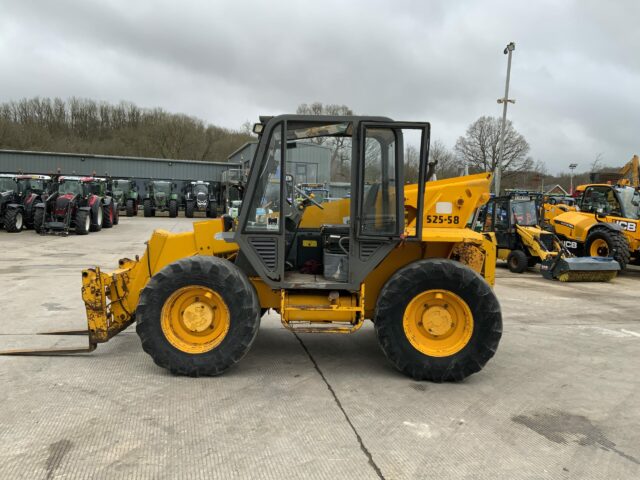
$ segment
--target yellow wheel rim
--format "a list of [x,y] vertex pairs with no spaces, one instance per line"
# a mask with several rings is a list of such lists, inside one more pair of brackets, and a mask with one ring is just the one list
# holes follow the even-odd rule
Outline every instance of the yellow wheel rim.
[[607,242],[603,239],[596,239],[591,243],[590,250],[590,256],[594,256],[609,257],[609,247]]
[[427,290],[415,296],[406,307],[403,318],[403,326],[405,334],[412,346],[425,355],[436,357],[444,357],[453,355],[461,350],[468,344],[473,332],[473,316],[466,302],[460,297],[452,292],[445,290]]
[[230,327],[230,315],[227,305],[218,293],[208,288],[200,286],[188,286],[175,291],[164,303],[161,314],[161,326],[166,339],[176,348],[186,353],[195,354],[205,353],[215,348],[223,341]]

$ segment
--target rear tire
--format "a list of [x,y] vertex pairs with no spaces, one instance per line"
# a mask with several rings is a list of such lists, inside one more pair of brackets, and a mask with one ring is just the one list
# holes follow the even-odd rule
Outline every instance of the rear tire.
[[34,218],[34,229],[36,233],[40,234],[44,232],[44,228],[45,208],[43,207],[35,207]]
[[[381,291],[377,303],[374,323],[380,346],[388,359],[398,370],[417,380],[428,380],[436,382],[458,381],[481,370],[496,352],[502,332],[501,310],[497,298],[488,283],[478,274],[468,267],[455,261],[439,259],[417,261],[399,270],[387,282]],[[425,332],[425,341],[430,342],[426,348],[441,348],[439,355],[428,355],[414,346],[415,338],[410,339],[407,333],[407,326],[411,321],[411,304],[425,295],[443,295],[456,301],[457,305],[432,306],[435,314],[418,318],[440,321],[443,309],[450,308],[452,322],[450,332],[430,336]],[[461,318],[455,315],[459,308],[466,309],[471,316],[471,331],[467,340],[462,339],[454,348],[444,345],[453,335],[457,335],[455,327],[462,324],[455,323]],[[425,304],[426,312],[432,310]]]
[[113,225],[118,225],[119,223],[119,206],[116,204],[114,204],[113,210],[114,212]]
[[135,205],[134,200],[130,199],[126,201],[126,216],[129,217],[133,216],[138,212],[135,212]]
[[144,217],[150,217],[154,216],[153,214],[153,210],[150,199],[145,199],[143,202]]
[[600,228],[591,231],[587,236],[585,244],[585,255],[590,256],[594,256],[613,257],[620,265],[621,270],[624,270],[630,261],[630,253],[629,244],[624,234],[618,231]]
[[90,212],[85,210],[79,210],[76,214],[75,221],[75,233],[78,235],[87,235],[91,228],[91,219]]
[[[260,322],[260,306],[256,292],[246,276],[233,264],[226,260],[215,257],[196,256],[182,259],[168,265],[153,276],[142,292],[136,312],[137,325],[136,330],[141,340],[143,349],[150,355],[158,366],[168,369],[175,374],[186,375],[194,377],[219,375],[239,361],[248,351],[256,336]],[[172,297],[182,289],[200,288],[210,289],[223,300],[228,313],[229,326],[221,341],[213,348],[202,353],[189,353],[178,348],[168,339],[163,325],[165,304],[169,305]],[[192,305],[182,304],[180,308],[189,309]]]
[[169,215],[172,219],[173,218],[177,217],[178,213],[178,205],[176,200],[170,200],[169,203]]
[[525,252],[521,250],[512,250],[509,254],[507,258],[507,262],[509,270],[514,273],[522,273],[528,268],[529,264],[529,260]]
[[21,232],[24,227],[24,212],[19,208],[8,209],[5,213],[4,224],[4,228],[7,232],[12,233],[17,233]]
[[194,217],[195,203],[191,201],[187,201],[185,205],[185,217],[189,218],[193,218]]

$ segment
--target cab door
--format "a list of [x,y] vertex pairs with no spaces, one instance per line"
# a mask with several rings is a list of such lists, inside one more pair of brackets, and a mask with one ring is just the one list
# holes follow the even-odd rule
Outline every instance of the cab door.
[[[351,204],[351,216],[353,240],[349,253],[350,259],[350,283],[352,287],[359,286],[369,272],[375,268],[401,240],[421,240],[424,197],[424,188],[427,172],[430,125],[426,123],[392,122],[365,122],[360,123],[358,129],[358,138],[354,145],[355,152],[352,158],[357,158],[352,170],[353,191],[356,199]],[[405,230],[404,187],[405,181],[419,184],[417,222],[415,234],[406,238]],[[410,178],[405,174],[410,173]]]

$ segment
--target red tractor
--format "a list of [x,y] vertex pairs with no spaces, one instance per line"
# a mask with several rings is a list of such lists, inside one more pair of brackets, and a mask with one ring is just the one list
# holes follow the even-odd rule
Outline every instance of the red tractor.
[[51,182],[51,177],[47,175],[30,175],[20,174],[15,177],[17,185],[17,193],[21,203],[24,208],[24,225],[28,228],[34,228],[35,207],[46,199]]
[[92,177],[64,176],[56,176],[52,185],[52,193],[41,203],[37,204],[34,216],[34,227],[37,232],[43,234],[49,233],[66,235],[72,228],[78,235],[85,235],[92,231],[100,231],[103,226],[110,227],[117,222],[117,208],[109,197],[99,195],[107,188],[105,180]]

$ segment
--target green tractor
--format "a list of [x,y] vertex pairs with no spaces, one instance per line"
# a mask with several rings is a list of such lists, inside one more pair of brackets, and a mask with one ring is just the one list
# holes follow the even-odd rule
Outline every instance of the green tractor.
[[155,217],[156,211],[167,212],[171,218],[177,217],[178,213],[179,200],[176,183],[166,180],[149,180],[146,185],[146,194],[143,203],[144,217]]
[[120,210],[125,211],[127,217],[137,216],[139,204],[139,196],[137,184],[134,179],[121,179],[112,179],[109,183],[109,189]]

